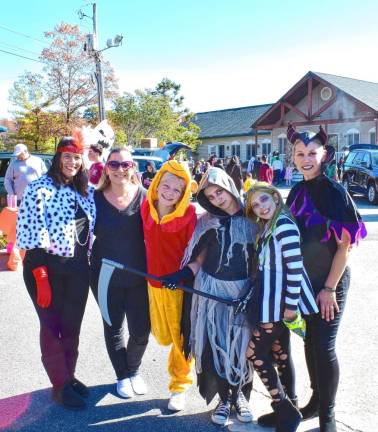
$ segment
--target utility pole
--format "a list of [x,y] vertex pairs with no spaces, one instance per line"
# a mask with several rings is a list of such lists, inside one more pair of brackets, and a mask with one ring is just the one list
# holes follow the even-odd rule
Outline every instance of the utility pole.
[[87,41],[84,46],[84,51],[88,52],[89,56],[93,57],[95,64],[95,73],[94,73],[97,85],[99,115],[100,121],[105,120],[104,88],[104,84],[102,70],[102,51],[114,47],[121,46],[123,37],[122,35],[115,35],[114,40],[108,39],[106,43],[107,47],[103,49],[99,49],[98,43],[97,20],[97,10],[96,3],[93,1],[92,8],[92,17],[89,17],[80,10],[78,13],[80,19],[86,17],[92,19],[93,27],[93,34],[87,34]]
[[104,93],[104,85],[103,81],[101,57],[101,53],[98,49],[97,19],[96,8],[96,3],[93,3],[93,11],[92,15],[93,23],[93,55],[95,62],[96,71],[95,74],[97,84],[98,96],[98,104],[100,122],[105,119]]

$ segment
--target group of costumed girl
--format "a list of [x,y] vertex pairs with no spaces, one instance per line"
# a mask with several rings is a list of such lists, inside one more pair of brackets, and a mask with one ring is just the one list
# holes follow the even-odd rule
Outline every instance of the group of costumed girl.
[[[192,382],[191,371],[194,360],[199,392],[209,404],[217,394],[219,401],[211,416],[213,423],[225,425],[234,406],[239,421],[253,421],[249,401],[252,386],[253,369],[260,376],[272,399],[273,412],[257,419],[260,424],[276,428],[278,432],[295,432],[302,419],[319,416],[320,432],[336,432],[334,408],[339,375],[335,346],[336,335],[344,307],[350,276],[347,260],[351,246],[367,234],[355,205],[343,187],[323,175],[323,168],[331,154],[326,148],[327,136],[322,128],[317,134],[299,133],[289,124],[288,139],[293,145],[294,164],[305,178],[290,191],[286,207],[278,190],[267,183],[257,182],[248,191],[244,207],[233,181],[221,168],[210,167],[202,178],[197,191],[197,202],[207,211],[197,219],[189,199],[193,184],[185,170],[175,161],[168,161],[154,178],[147,195],[138,186],[130,153],[125,149],[111,152],[103,172],[103,179],[94,200],[92,190],[78,186],[77,177],[81,167],[74,140],[60,143],[53,167],[46,176],[30,185],[21,206],[17,237],[18,246],[27,250],[24,274],[25,282],[41,322],[41,346],[43,363],[54,387],[55,398],[78,409],[88,389],[74,377],[80,326],[88,291],[89,267],[83,258],[83,300],[78,302],[69,276],[60,277],[69,262],[74,266],[89,249],[96,209],[97,213],[96,246],[92,259],[91,286],[102,310],[107,348],[117,376],[117,393],[124,397],[147,393],[147,388],[138,371],[146,347],[151,320],[152,331],[159,343],[172,346],[168,367],[171,376],[169,409],[180,410],[185,406],[184,394]],[[121,252],[126,246],[129,259],[135,256],[133,245],[123,229],[124,242],[106,243],[106,233],[121,223],[139,224],[133,235],[141,263],[134,263],[141,272],[138,278],[115,272],[105,292],[109,304],[101,304],[101,259],[108,258],[129,264]],[[306,321],[305,352],[313,395],[305,408],[298,409],[288,323],[300,322],[302,315]],[[249,299],[248,313],[235,313],[234,303],[241,299]],[[127,347],[122,341],[125,313],[129,324],[130,338]],[[143,307],[135,314],[132,292],[136,287]],[[147,287],[140,277],[144,270],[152,273]],[[62,315],[68,310],[75,314],[68,322],[73,329],[66,330],[67,318]],[[64,159],[76,159],[76,165],[64,166]],[[191,294],[176,289],[183,285]],[[142,246],[144,241],[147,247],[145,257]],[[63,307],[59,301],[76,307]]]

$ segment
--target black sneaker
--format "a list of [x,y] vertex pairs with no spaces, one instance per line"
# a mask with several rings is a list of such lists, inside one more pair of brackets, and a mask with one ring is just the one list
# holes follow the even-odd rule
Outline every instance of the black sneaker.
[[238,420],[244,423],[247,423],[252,421],[253,420],[253,416],[249,403],[246,399],[243,393],[240,391],[238,394],[237,400],[234,404],[236,411]]
[[76,378],[73,378],[71,381],[71,385],[74,390],[81,396],[85,398],[89,396],[89,390],[87,386]]
[[223,426],[227,423],[228,420],[230,415],[231,405],[230,401],[228,400],[224,403],[221,399],[213,412],[211,416],[211,419],[213,423]]

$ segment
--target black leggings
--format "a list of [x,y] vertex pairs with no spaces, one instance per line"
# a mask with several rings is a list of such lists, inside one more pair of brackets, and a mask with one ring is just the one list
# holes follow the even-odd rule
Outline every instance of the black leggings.
[[[269,392],[274,402],[278,402],[284,399],[286,394],[292,399],[296,398],[295,391],[295,373],[291,355],[290,338],[290,333],[286,326],[281,322],[261,324],[253,331],[249,347],[248,359],[253,363],[254,368],[265,386]],[[274,367],[275,363],[277,367],[278,373]]]
[[53,386],[60,387],[74,377],[77,360],[80,330],[89,291],[89,269],[87,257],[85,255],[78,263],[74,257],[76,264],[74,270],[69,263],[61,264],[47,265],[48,271],[48,276],[52,291],[52,298],[51,305],[47,308],[42,308],[36,304],[36,284],[32,271],[34,267],[25,257],[23,275],[26,286],[35,308],[40,322],[40,343],[43,365]]
[[320,313],[306,318],[307,328],[305,342],[305,349],[306,361],[312,387],[314,394],[319,400],[320,417],[326,417],[332,415],[339,381],[339,365],[335,349],[337,333],[345,306],[346,299],[350,281],[350,269],[347,267],[337,287],[336,296],[337,301],[340,311],[335,315],[335,319],[328,322],[320,317]]
[[[129,286],[115,282],[111,279],[109,286],[108,297],[108,309],[112,327],[103,320],[106,347],[117,378],[118,380],[137,375],[142,359],[147,346],[150,330],[149,305],[147,285],[144,281],[141,285]],[[97,302],[98,300],[98,279],[94,277],[91,281],[91,287]],[[124,327],[125,315],[127,321],[129,336],[126,348],[124,334]]]

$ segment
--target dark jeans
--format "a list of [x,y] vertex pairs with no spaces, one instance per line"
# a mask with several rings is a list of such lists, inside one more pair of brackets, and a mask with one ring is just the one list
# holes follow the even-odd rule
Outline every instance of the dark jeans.
[[[260,324],[253,332],[249,347],[254,351],[248,358],[253,364],[254,368],[275,402],[277,402],[284,399],[286,394],[292,399],[296,398],[295,391],[295,371],[291,356],[290,333],[287,327],[282,322],[268,323],[264,329]],[[277,366],[278,374],[274,366]]]
[[273,184],[276,185],[280,183],[280,178],[281,170],[274,170],[273,173]]
[[318,314],[306,318],[307,329],[305,341],[305,351],[307,366],[310,378],[311,386],[316,397],[319,397],[319,409],[320,417],[327,419],[332,413],[335,405],[335,401],[339,380],[339,365],[335,349],[337,334],[344,309],[348,290],[350,282],[350,269],[347,268],[338,284],[336,294],[337,301],[340,311],[336,315],[334,320],[327,322]]
[[[111,279],[108,294],[108,309],[112,327],[103,320],[105,339],[107,350],[118,380],[137,375],[143,356],[147,346],[150,330],[149,305],[147,283],[129,287],[115,283]],[[91,277],[91,287],[97,302],[98,282],[97,277]],[[124,327],[125,315],[127,321],[129,336],[126,348],[124,334]]]
[[81,270],[74,272],[69,264],[48,266],[47,264],[49,281],[52,289],[52,303],[46,310],[38,306],[36,302],[36,284],[32,272],[33,267],[25,258],[23,275],[26,286],[35,308],[40,322],[40,344],[43,364],[53,386],[59,387],[74,377],[77,360],[80,330],[89,291],[89,268],[86,256],[78,266]]

